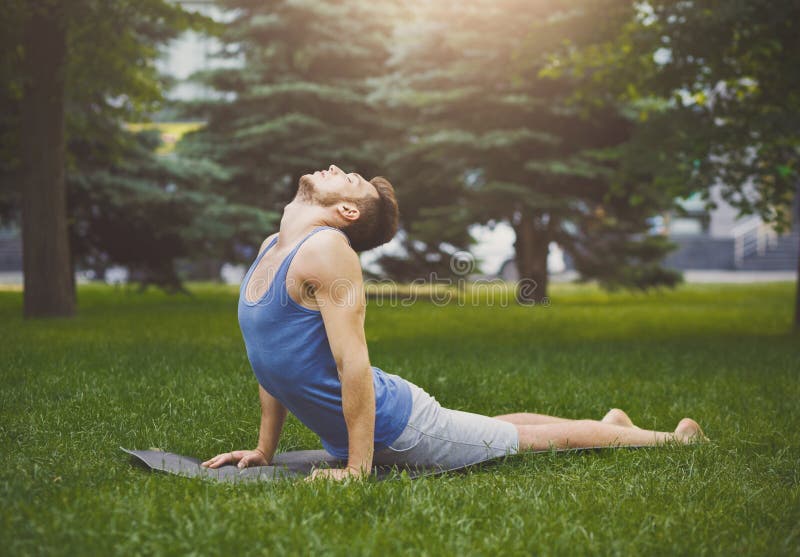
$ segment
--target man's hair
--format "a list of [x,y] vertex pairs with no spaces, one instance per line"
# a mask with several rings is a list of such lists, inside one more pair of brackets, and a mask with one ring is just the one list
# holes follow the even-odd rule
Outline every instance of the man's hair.
[[378,193],[377,199],[372,196],[353,200],[360,212],[359,218],[355,221],[342,228],[349,239],[353,249],[358,252],[365,251],[389,242],[397,232],[399,219],[399,210],[393,187],[386,178],[379,176],[371,179],[370,183],[374,186]]

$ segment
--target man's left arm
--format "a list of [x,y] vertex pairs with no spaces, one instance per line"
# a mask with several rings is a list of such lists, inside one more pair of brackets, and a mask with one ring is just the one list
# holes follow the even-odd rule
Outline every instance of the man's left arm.
[[312,477],[326,476],[335,479],[364,476],[370,473],[372,467],[376,408],[372,369],[370,364],[364,328],[366,305],[362,273],[358,256],[338,233],[327,235],[314,245],[314,265],[309,282],[320,310],[341,383],[343,411],[348,433],[349,453],[347,468],[335,470],[318,470]]

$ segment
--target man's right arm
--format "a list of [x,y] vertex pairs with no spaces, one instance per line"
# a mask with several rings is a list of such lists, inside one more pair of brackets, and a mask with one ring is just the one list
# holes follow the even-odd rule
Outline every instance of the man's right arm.
[[[261,418],[257,448],[253,450],[241,450],[222,453],[200,464],[205,467],[216,468],[226,464],[237,464],[241,468],[246,467],[251,464],[270,464],[276,450],[287,412],[286,408],[276,399],[271,396],[259,383],[259,396],[261,408]],[[259,249],[260,255],[278,233],[274,233],[265,239]]]
[[[257,450],[263,453],[264,457],[268,463],[271,461],[277,448],[278,443],[287,412],[286,408],[276,399],[271,396],[259,383],[259,396],[261,408],[261,421],[258,441]],[[259,249],[259,254],[265,249],[278,233],[273,233],[265,239]]]
[[267,462],[271,462],[276,450],[287,413],[286,408],[276,399],[271,395],[259,384],[259,395],[261,406],[261,421],[257,449],[262,452]]
[[262,412],[258,443],[257,447],[252,450],[238,450],[220,454],[202,463],[201,466],[215,468],[228,464],[238,464],[239,469],[254,465],[267,465],[271,462],[276,450],[287,412],[286,408],[276,399],[267,393],[259,383],[259,394]]

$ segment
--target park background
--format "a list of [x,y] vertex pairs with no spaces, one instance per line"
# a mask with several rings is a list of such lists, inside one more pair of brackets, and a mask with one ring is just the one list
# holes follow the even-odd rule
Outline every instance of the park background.
[[[2,337],[2,547],[11,554],[357,553],[470,554],[590,553],[797,554],[800,550],[799,434],[798,159],[800,120],[800,9],[794,2],[632,1],[611,0],[321,1],[8,0],[0,22],[0,330]],[[259,400],[234,315],[238,282],[294,193],[299,175],[333,164],[366,176],[385,175],[396,185],[402,229],[390,246],[360,255],[368,278],[383,281],[371,294],[366,333],[373,363],[422,385],[447,406],[485,414],[520,410],[598,418],[611,406],[623,407],[643,426],[670,430],[684,414],[698,419],[712,442],[699,447],[561,455],[532,455],[446,477],[353,485],[220,485],[149,475],[133,468],[117,447],[153,447],[202,456],[252,445],[257,433]],[[313,434],[291,418],[279,450],[320,447]],[[416,298],[415,304],[380,303],[388,280]],[[436,276],[456,286],[410,290],[406,284]],[[473,286],[496,278],[503,304]]]

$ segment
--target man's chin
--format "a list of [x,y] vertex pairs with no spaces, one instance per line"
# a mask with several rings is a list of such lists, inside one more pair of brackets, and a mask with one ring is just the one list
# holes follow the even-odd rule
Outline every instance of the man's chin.
[[313,175],[309,174],[304,174],[306,175],[302,175],[299,181],[297,193],[296,198],[301,200],[308,201],[312,200],[315,189]]

